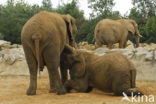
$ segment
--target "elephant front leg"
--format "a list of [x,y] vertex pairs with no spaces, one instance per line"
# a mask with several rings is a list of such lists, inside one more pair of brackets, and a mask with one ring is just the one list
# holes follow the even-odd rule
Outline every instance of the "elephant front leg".
[[[68,78],[67,68],[66,67],[62,61],[60,65],[61,77],[62,81],[63,85],[64,85]],[[61,59],[62,59],[62,58],[61,57]]]
[[126,42],[125,40],[124,45],[123,47],[126,48],[127,46],[127,40]]
[[119,48],[124,48],[124,43],[125,42],[121,41],[119,43]]
[[88,90],[88,83],[84,80],[69,80],[65,83],[65,87],[68,92],[70,92],[71,89],[74,89],[79,92],[87,92]]
[[72,90],[74,87],[72,83],[73,83],[72,80],[67,80],[69,81],[66,81],[64,85],[66,89],[67,92],[71,92],[69,91]]

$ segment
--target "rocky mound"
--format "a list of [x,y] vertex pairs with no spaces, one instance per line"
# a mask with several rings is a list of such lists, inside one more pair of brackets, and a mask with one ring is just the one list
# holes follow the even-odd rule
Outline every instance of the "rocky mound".
[[[114,45],[114,49],[107,49],[105,45],[100,48],[95,49],[95,45],[91,44],[89,44],[86,42],[82,42],[78,44],[78,47],[83,50],[94,53],[98,55],[103,55],[108,52],[113,51],[117,51],[122,53],[126,56],[134,63],[136,67],[138,72],[137,79],[140,80],[145,80],[156,81],[156,75],[155,77],[156,71],[156,44],[144,44],[146,43],[141,44],[139,48],[134,48],[132,42],[128,41],[128,46],[124,49],[120,49],[116,47],[118,47],[118,43]],[[25,59],[24,53],[21,45],[13,44],[12,46],[11,43],[6,41],[0,40],[0,75],[29,75],[28,68]],[[43,73],[40,74],[44,75],[47,75],[47,71],[45,69]]]

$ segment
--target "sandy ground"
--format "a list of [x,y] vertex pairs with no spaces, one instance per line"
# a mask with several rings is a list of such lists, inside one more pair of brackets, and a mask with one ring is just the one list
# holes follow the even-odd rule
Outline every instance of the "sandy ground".
[[[27,76],[0,76],[0,104],[132,104],[125,101],[122,101],[120,100],[124,97],[120,96],[121,97],[115,96],[111,93],[105,93],[100,91],[96,89],[89,93],[70,93],[63,95],[57,95],[54,93],[48,93],[49,85],[49,81],[47,77],[42,77],[38,78],[38,84],[37,95],[32,96],[28,96],[25,94],[27,87],[28,89],[29,81],[29,77]],[[141,88],[145,93],[154,95],[156,98],[156,82],[149,82],[141,81],[137,81],[137,86]],[[156,102],[154,103],[150,103],[152,104],[156,104]]]

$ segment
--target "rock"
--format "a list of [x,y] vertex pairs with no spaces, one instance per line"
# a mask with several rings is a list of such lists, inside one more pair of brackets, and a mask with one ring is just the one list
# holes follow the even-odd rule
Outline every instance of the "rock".
[[13,48],[15,49],[6,49],[1,51],[0,54],[0,63],[4,62],[5,63],[9,64],[10,65],[14,64],[15,61],[20,60],[25,60],[23,49]]
[[119,43],[117,43],[112,46],[115,48],[119,48]]
[[81,46],[88,45],[88,42],[81,42],[77,45]]
[[96,54],[100,56],[104,55],[105,53],[109,52],[109,49],[107,48],[97,48],[94,52],[94,54]]
[[149,50],[147,54],[146,55],[145,60],[148,61],[153,61],[151,62],[156,61],[156,50]]
[[[140,47],[136,48],[133,47],[133,43],[130,41],[127,42],[127,47],[123,49],[119,49],[118,46],[118,44],[115,44],[114,49],[108,49],[105,44],[102,47],[95,49],[95,45],[93,44],[89,44],[86,42],[80,42],[78,45],[78,47],[82,50],[96,54],[101,56],[102,55],[111,51],[116,51],[121,53],[131,60],[135,65],[137,70],[137,81],[138,79],[140,80],[143,78],[147,80],[151,80],[151,82],[154,78],[156,73],[156,44],[153,43],[149,44],[144,43],[140,43]],[[11,45],[11,43],[6,41],[0,40],[0,48],[1,46],[0,55],[0,75],[29,75],[29,72],[25,58],[24,53],[22,46],[22,45],[15,44]],[[40,74],[44,75],[47,75],[47,70],[45,70],[46,69],[45,67],[44,71],[44,72]],[[153,77],[149,77],[152,76],[154,76]]]
[[9,47],[11,48],[18,48],[18,44],[14,44]]
[[128,39],[126,49],[134,49],[134,47],[133,43],[129,40]]
[[132,47],[133,45],[133,44],[129,39],[127,42],[127,46],[131,45]]
[[1,50],[5,49],[9,49],[11,44],[12,43],[2,40],[0,40],[0,48]]
[[107,45],[102,45],[101,49],[102,48],[107,48]]
[[95,45],[91,44],[88,44],[88,42],[80,42],[78,45],[79,49],[81,49],[94,50],[95,49]]

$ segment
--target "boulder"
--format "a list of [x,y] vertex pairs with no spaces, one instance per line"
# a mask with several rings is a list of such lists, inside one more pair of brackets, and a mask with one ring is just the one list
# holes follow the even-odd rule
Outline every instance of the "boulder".
[[3,63],[1,62],[11,65],[16,61],[19,60],[25,60],[23,49],[15,48],[13,49],[7,49],[0,51],[0,63]]
[[0,40],[0,50],[9,49],[11,45],[11,42],[6,41],[2,40]]
[[93,53],[98,55],[101,56],[110,51],[108,48],[97,48]]

